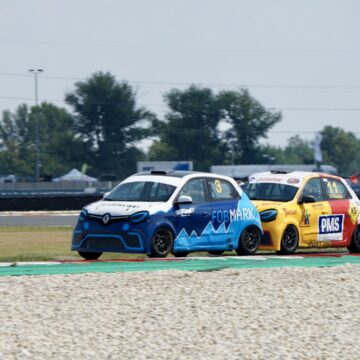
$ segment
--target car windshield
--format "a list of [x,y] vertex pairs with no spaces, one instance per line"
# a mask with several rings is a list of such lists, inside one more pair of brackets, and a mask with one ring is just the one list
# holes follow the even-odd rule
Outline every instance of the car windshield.
[[145,181],[140,181],[136,182],[130,182],[124,183],[119,185],[108,194],[104,199],[106,201],[116,201],[157,202],[163,202],[167,201],[175,190],[175,186],[167,184],[155,182]]
[[273,201],[286,202],[291,201],[294,197],[298,189],[298,187],[293,186],[289,185],[274,183],[246,183],[242,187],[251,200],[258,200]]

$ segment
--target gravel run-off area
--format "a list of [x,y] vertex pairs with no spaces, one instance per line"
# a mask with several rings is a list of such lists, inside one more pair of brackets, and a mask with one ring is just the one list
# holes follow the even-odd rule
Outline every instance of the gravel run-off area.
[[331,268],[282,268],[201,272],[166,271],[127,273],[5,277],[0,277],[0,359],[213,359],[360,359],[360,265],[346,265]]

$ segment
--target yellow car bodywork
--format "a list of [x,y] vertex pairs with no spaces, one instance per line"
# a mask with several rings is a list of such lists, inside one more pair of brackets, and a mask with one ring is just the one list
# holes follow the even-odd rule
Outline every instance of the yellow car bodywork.
[[[293,173],[286,179],[291,180],[298,180],[298,190],[292,200],[287,202],[268,201],[260,200],[252,200],[260,213],[266,210],[277,210],[277,215],[274,221],[266,222],[262,221],[262,225],[264,233],[259,249],[280,251],[282,238],[285,230],[289,225],[293,225],[296,229],[298,234],[298,248],[313,248],[340,247],[349,246],[354,232],[359,223],[360,203],[353,191],[346,186],[350,194],[350,198],[330,201],[329,200],[310,203],[299,203],[302,193],[307,181],[316,177],[325,178],[330,182],[332,178],[345,183],[340,177],[318,173]],[[327,238],[319,240],[318,233],[319,223],[319,219],[334,214],[340,214],[340,208],[343,215],[343,231],[340,238]],[[277,175],[271,175],[275,180]]]

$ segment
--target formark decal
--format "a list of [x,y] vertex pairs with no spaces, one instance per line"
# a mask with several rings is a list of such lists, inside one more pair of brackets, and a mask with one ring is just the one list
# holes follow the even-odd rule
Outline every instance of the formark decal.
[[343,240],[343,231],[344,215],[342,214],[335,215],[319,216],[318,223],[318,240],[322,241],[325,240]]
[[229,222],[247,220],[255,220],[255,217],[253,213],[254,209],[252,208],[239,208],[241,209],[223,210],[218,210],[212,211],[212,223],[216,222],[220,223],[225,222]]

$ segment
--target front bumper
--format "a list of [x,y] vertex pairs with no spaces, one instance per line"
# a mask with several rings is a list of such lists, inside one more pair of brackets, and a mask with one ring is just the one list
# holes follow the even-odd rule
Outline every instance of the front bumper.
[[104,225],[98,222],[86,220],[78,222],[73,232],[72,243],[71,250],[75,251],[92,252],[113,252],[136,253],[147,253],[149,246],[144,228],[147,224],[139,224],[135,226],[127,221],[114,222],[108,225]]

